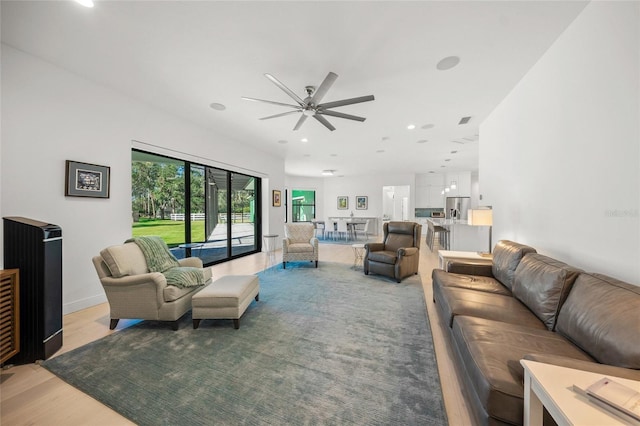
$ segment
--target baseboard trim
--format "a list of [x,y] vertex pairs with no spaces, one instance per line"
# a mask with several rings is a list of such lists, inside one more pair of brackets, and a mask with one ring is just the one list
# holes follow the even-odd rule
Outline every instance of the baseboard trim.
[[103,303],[107,302],[105,293],[100,295],[96,295],[69,303],[63,305],[63,315],[69,314],[78,311],[97,305]]

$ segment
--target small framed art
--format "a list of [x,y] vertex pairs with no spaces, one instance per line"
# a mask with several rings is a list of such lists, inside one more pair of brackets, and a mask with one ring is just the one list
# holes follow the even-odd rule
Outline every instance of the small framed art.
[[348,201],[348,196],[338,196],[337,199],[337,209],[340,210],[345,210],[349,208]]
[[361,210],[367,210],[368,208],[368,196],[356,196],[356,209]]
[[277,190],[273,190],[272,195],[272,203],[274,207],[280,207],[281,205],[281,191]]
[[109,198],[110,194],[110,167],[67,160],[66,162],[65,185],[65,196],[101,198]]

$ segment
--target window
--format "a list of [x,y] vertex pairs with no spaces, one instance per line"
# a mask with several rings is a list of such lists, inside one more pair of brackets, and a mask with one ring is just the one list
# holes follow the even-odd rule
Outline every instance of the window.
[[298,190],[294,189],[292,192],[292,222],[308,222],[315,219],[315,191],[311,190]]
[[133,236],[150,235],[159,235],[166,241],[176,258],[191,256],[200,257],[205,265],[222,262],[239,256],[260,251],[260,207],[258,203],[261,179],[255,177],[136,150],[132,150],[132,184]]

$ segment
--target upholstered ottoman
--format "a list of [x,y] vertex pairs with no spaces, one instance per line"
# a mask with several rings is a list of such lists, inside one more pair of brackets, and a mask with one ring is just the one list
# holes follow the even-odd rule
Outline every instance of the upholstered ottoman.
[[254,297],[257,302],[259,299],[259,280],[257,276],[253,275],[230,275],[221,277],[197,293],[192,298],[192,310],[193,328],[197,329],[202,319],[233,319],[235,328],[239,329],[239,320]]

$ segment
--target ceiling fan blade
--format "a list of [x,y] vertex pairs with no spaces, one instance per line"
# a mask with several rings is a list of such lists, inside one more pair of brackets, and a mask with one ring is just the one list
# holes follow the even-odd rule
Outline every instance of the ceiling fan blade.
[[342,106],[371,101],[375,99],[373,95],[365,96],[354,98],[331,102],[326,103],[318,105],[318,108],[324,109],[328,109]]
[[320,85],[315,91],[310,102],[315,105],[319,103],[336,80],[338,75],[330,71],[328,74]]
[[295,130],[294,131],[299,129],[305,121],[307,117],[307,115],[303,114],[301,114],[301,116],[297,123],[296,124],[293,130]]
[[312,116],[331,131],[335,131],[335,127],[328,122],[323,116],[319,114],[316,114]]
[[292,91],[288,88],[286,86],[273,76],[267,73],[266,72],[265,77],[266,77],[270,80],[277,86],[286,93],[293,99],[301,106],[305,105],[304,104],[304,101]]
[[278,102],[260,99],[245,97],[241,97],[241,99],[246,100],[267,103],[276,105],[289,107],[294,108],[300,108],[300,106]]
[[293,114],[298,113],[300,113],[299,109],[294,111],[289,111],[287,112],[260,118],[260,120],[265,120],[269,119],[276,118]]
[[367,119],[366,118],[352,115],[339,112],[335,112],[330,110],[323,111],[325,110],[321,110],[316,112],[316,114],[322,114],[341,118],[353,120],[363,122]]

